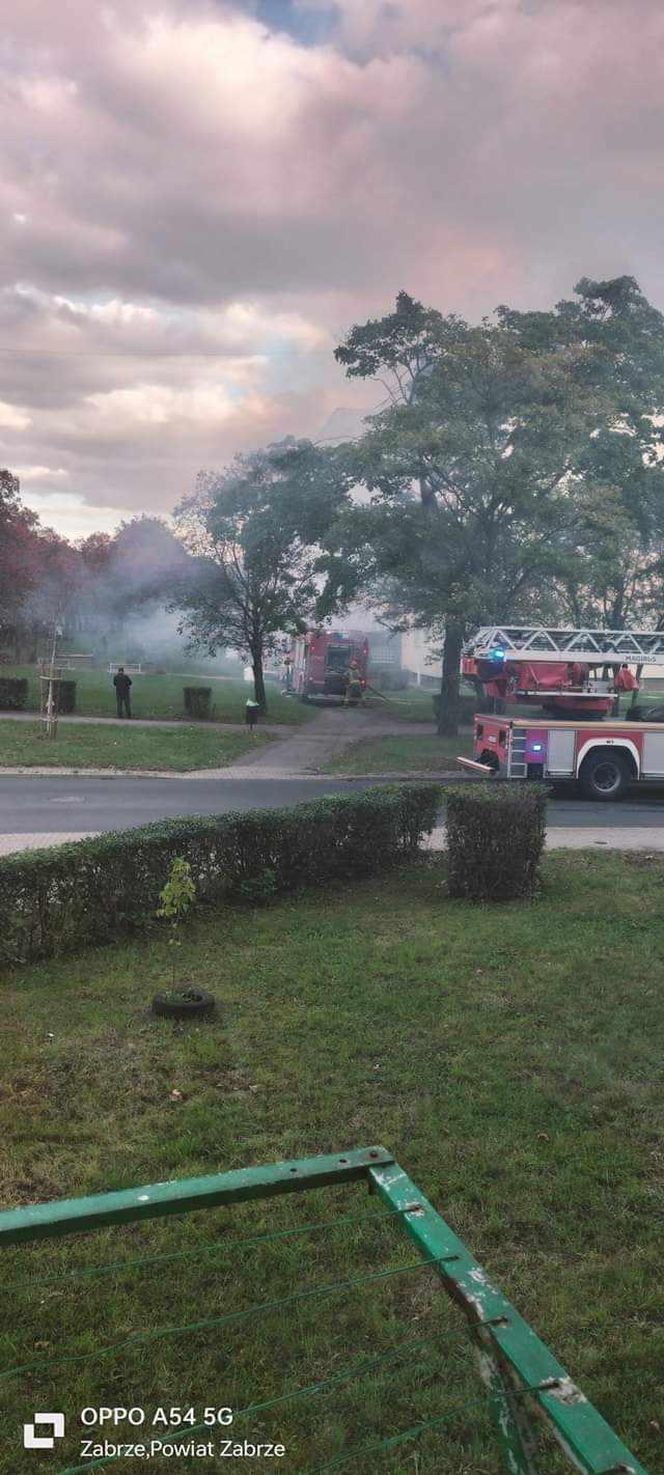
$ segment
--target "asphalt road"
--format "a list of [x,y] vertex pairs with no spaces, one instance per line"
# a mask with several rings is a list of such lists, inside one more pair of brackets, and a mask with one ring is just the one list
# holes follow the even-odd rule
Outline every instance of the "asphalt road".
[[[324,794],[345,793],[370,786],[364,781],[276,779],[168,780],[144,777],[75,778],[56,776],[0,776],[0,834],[16,835],[70,831],[83,832],[118,830],[173,816],[217,813],[254,808],[269,808],[298,803]],[[621,803],[610,804],[593,803],[571,795],[556,796],[549,802],[549,827],[593,828],[638,827],[661,829],[664,824],[664,790],[636,792]]]

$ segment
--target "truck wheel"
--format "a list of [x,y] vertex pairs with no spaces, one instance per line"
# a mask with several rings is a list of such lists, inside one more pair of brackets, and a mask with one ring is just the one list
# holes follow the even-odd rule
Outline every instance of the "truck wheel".
[[633,775],[630,765],[624,754],[605,748],[594,750],[584,761],[579,776],[579,784],[582,792],[585,796],[594,800],[606,802],[614,801],[622,797],[626,791]]

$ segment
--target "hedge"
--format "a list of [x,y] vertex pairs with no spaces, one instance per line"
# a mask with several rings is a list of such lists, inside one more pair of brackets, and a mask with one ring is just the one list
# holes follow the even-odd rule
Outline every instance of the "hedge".
[[0,959],[6,962],[24,962],[115,940],[153,918],[173,860],[180,855],[190,862],[199,904],[209,904],[262,897],[375,873],[416,852],[422,836],[433,828],[440,799],[439,787],[431,784],[374,789],[350,796],[328,797],[292,808],[177,819],[105,835],[51,849],[0,858]]
[[20,678],[0,677],[0,710],[26,710],[28,694],[28,678]]
[[185,713],[193,719],[205,720],[211,718],[212,687],[198,687],[184,687],[183,692]]
[[490,781],[446,790],[446,822],[448,857],[448,888],[450,896],[474,900],[507,900],[531,897],[537,887],[540,860],[545,840],[547,787],[540,784]]
[[59,683],[58,708],[59,713],[65,715],[74,713],[76,709],[76,699],[77,685],[76,681],[72,680],[61,679]]

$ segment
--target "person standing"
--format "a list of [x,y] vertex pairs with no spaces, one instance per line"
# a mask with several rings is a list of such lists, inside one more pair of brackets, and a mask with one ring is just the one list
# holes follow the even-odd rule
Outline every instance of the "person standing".
[[361,702],[363,693],[361,674],[357,661],[354,657],[346,674],[345,683],[345,688],[344,705],[356,705]]
[[255,735],[255,730],[261,708],[259,703],[252,699],[248,699],[245,708],[245,723],[249,730],[251,736]]
[[131,718],[131,712],[130,691],[132,684],[131,678],[125,672],[123,667],[119,667],[117,672],[113,679],[113,683],[116,693],[117,715],[120,719],[124,716]]

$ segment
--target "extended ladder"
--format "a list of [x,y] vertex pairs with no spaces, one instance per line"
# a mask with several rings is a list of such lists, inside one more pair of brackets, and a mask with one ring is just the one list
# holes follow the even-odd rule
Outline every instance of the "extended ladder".
[[664,666],[664,631],[647,631],[551,628],[536,626],[493,625],[480,627],[464,646],[463,655],[479,658],[501,651],[507,659],[533,659],[539,662],[547,661],[558,662],[564,661],[579,662],[593,666],[601,665],[619,665],[626,662],[632,665]]

